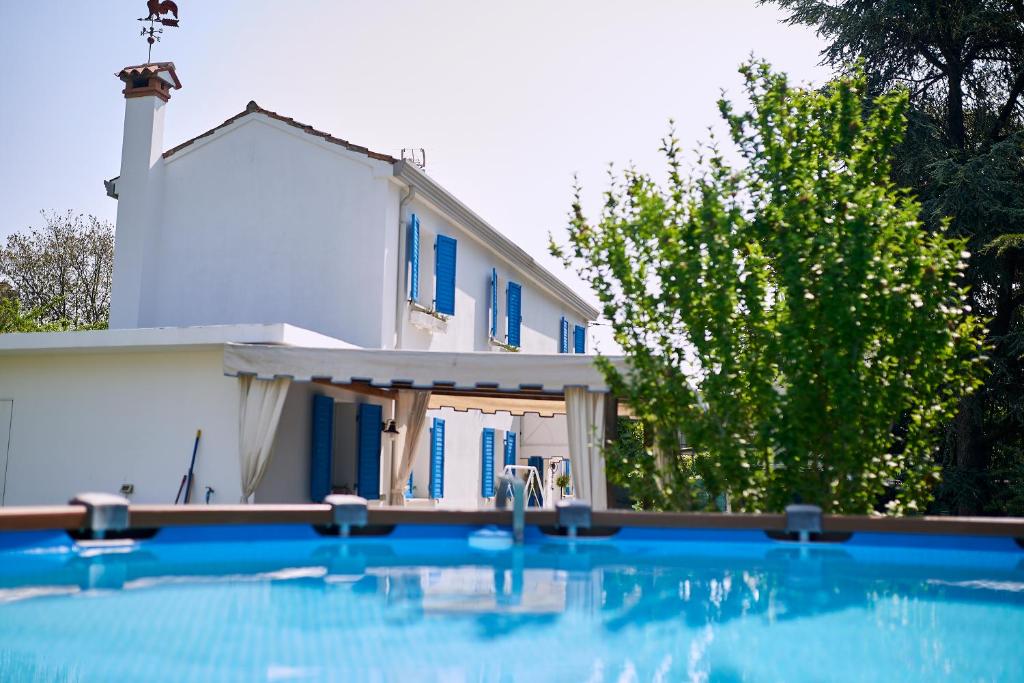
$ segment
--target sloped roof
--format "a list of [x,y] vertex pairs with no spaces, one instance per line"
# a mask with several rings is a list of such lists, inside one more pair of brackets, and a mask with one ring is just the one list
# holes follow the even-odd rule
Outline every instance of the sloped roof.
[[261,114],[278,121],[285,123],[306,133],[322,139],[329,143],[336,144],[354,152],[363,154],[371,158],[390,163],[396,163],[396,159],[389,155],[372,151],[367,148],[336,137],[290,118],[261,107],[254,101],[249,101],[245,110],[229,118],[220,124],[164,152],[163,157],[168,158],[177,152],[201,139],[211,135],[221,129],[250,114]]

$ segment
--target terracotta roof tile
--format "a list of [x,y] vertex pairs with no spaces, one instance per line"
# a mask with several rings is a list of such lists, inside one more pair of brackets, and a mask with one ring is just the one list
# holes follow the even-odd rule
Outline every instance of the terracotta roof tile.
[[166,158],[199,140],[211,135],[221,129],[230,125],[242,117],[255,113],[261,114],[299,129],[306,133],[323,139],[328,142],[341,146],[347,149],[387,163],[396,163],[396,159],[389,155],[372,151],[365,147],[353,144],[345,140],[337,138],[326,132],[318,130],[309,125],[298,122],[291,118],[262,108],[254,101],[250,101],[244,110],[211,129],[184,142],[165,152],[162,157]]
[[119,79],[125,80],[132,77],[141,77],[150,76],[164,71],[169,72],[176,88],[181,89],[181,84],[177,76],[175,66],[173,62],[159,62],[125,67],[116,74]]

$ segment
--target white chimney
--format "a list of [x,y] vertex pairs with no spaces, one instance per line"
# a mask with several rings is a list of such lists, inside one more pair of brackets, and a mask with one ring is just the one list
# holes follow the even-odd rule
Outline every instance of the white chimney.
[[163,143],[164,109],[170,98],[172,88],[181,88],[173,62],[147,64],[124,68],[116,75],[125,85],[123,92],[126,100],[120,174],[116,182],[116,193],[118,200],[113,277],[109,327],[114,328],[131,328],[146,326],[146,300],[154,285],[154,253],[162,201]]

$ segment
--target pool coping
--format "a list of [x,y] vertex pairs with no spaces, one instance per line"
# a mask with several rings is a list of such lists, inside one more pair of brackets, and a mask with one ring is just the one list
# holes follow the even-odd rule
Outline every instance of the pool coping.
[[[293,524],[328,525],[332,523],[331,508],[324,504],[303,504],[205,505],[187,506],[138,504],[130,506],[130,527],[139,529],[185,526]],[[1024,539],[1024,518],[940,517],[892,517],[849,515],[823,515],[823,531],[827,533],[876,533],[993,536]],[[610,510],[592,512],[592,526],[607,528],[639,528],[785,531],[785,516],[781,514],[701,513],[675,513]],[[465,526],[512,525],[511,511],[483,510],[471,511],[410,509],[399,507],[372,507],[367,510],[369,526],[410,525],[461,525]],[[53,529],[75,530],[84,528],[86,521],[86,507],[79,505],[33,506],[0,508],[0,531],[19,531]],[[528,510],[525,523],[540,526],[557,526],[555,510]]]

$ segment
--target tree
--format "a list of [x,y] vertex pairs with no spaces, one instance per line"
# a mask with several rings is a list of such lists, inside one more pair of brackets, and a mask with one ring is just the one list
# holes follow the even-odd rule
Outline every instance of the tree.
[[972,255],[966,273],[971,307],[988,323],[989,372],[983,389],[966,398],[948,429],[940,459],[946,472],[936,509],[964,514],[1024,512],[1024,492],[1024,199],[1024,2],[1020,0],[878,0],[872,1],[773,0],[789,12],[788,23],[812,26],[828,41],[822,60],[835,68],[848,70],[859,60],[875,93],[906,87],[910,96],[909,131],[905,142],[898,150],[893,172],[896,182],[912,189],[922,204],[925,228],[965,237]]
[[[598,359],[612,389],[627,400],[638,417],[652,429],[662,507],[699,506],[725,492],[734,511],[780,510],[796,498],[834,512],[870,513],[888,496],[888,512],[922,511],[938,475],[932,459],[940,421],[951,418],[957,402],[977,384],[981,365],[980,323],[967,312],[959,280],[964,241],[920,229],[920,204],[891,182],[891,165],[905,127],[906,93],[885,93],[868,105],[863,75],[840,78],[819,92],[794,87],[762,62],[742,66],[750,110],[739,114],[725,99],[718,104],[745,165],[733,169],[715,146],[706,147],[693,177],[684,178],[677,141],[671,136],[662,144],[669,168],[666,188],[633,168],[612,183],[599,221],[591,224],[583,214],[577,187],[567,250],[551,247],[594,288],[631,368],[625,375]],[[679,455],[682,436],[695,451],[692,457]]]
[[111,225],[92,216],[41,212],[46,226],[9,236],[5,247],[0,249],[0,282],[6,281],[16,294],[22,307],[38,312],[41,322],[74,328],[104,326],[108,317],[113,263],[113,230]]

